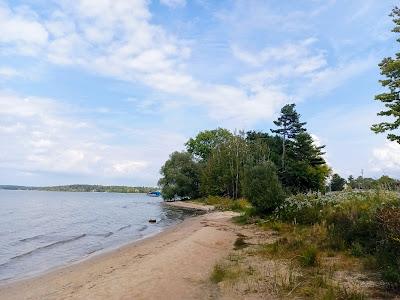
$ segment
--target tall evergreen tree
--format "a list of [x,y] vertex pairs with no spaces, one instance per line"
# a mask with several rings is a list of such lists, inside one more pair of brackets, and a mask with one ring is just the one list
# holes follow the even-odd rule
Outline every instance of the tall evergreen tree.
[[332,175],[331,181],[330,183],[331,191],[342,191],[344,188],[345,183],[346,185],[346,180],[339,175],[339,174],[336,173]]
[[[388,88],[388,91],[375,96],[376,100],[383,102],[387,109],[378,113],[379,116],[393,117],[395,119],[391,122],[382,122],[374,125],[370,128],[376,133],[381,133],[394,130],[399,129],[400,125],[400,52],[396,53],[394,58],[390,57],[384,58],[379,65],[382,75],[387,78],[379,81],[384,88]],[[394,7],[390,15],[393,19],[395,26],[391,32],[400,33],[400,7]],[[389,140],[400,142],[400,134],[389,133],[387,136]],[[400,37],[396,40],[400,43]]]
[[314,166],[325,164],[325,161],[322,156],[326,153],[321,150],[325,148],[325,145],[320,146],[316,146],[313,139],[311,135],[306,132],[302,132],[297,135],[294,140],[289,150],[291,155],[294,160],[307,162],[309,165]]
[[280,115],[274,123],[278,128],[270,131],[277,134],[282,137],[282,160],[281,158],[282,170],[285,170],[285,166],[286,146],[287,140],[294,139],[298,134],[307,131],[303,126],[307,123],[305,122],[300,122],[300,114],[297,113],[295,109],[295,104],[286,104],[281,110]]

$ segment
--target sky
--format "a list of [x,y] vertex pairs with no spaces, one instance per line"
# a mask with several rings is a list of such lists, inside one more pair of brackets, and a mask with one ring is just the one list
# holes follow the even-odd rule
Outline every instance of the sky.
[[326,159],[333,170],[344,177],[362,175],[376,178],[384,174],[400,178],[400,145],[386,140],[384,134],[376,135],[369,129],[372,124],[383,120],[375,115],[383,106],[374,100],[374,95],[384,91],[378,82],[380,75],[378,64],[383,57],[393,55],[398,49],[391,19],[388,15],[397,1],[385,0],[235,0],[42,0],[0,1],[0,184],[52,185],[77,183],[131,185],[155,185],[159,178],[159,169],[172,151],[184,149],[184,142],[202,130],[224,127],[233,130],[255,130],[270,131],[282,105],[295,103],[303,121],[317,143],[326,145]]

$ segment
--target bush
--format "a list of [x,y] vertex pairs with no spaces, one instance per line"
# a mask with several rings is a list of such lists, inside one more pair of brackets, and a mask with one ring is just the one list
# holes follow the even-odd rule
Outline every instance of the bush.
[[311,246],[307,248],[306,248],[299,257],[299,261],[302,266],[305,267],[310,267],[317,266],[318,262],[318,251],[315,247]]
[[385,282],[391,287],[400,288],[400,199],[397,193],[385,191],[368,191],[364,192],[350,192],[332,193],[318,198],[313,195],[298,195],[287,198],[274,212],[275,219],[301,224],[310,224],[321,223],[328,229],[327,244],[336,250],[347,250],[351,255],[373,258]]
[[321,211],[325,204],[322,200],[314,195],[309,195],[299,194],[285,199],[283,203],[275,210],[275,217],[281,220],[301,224],[308,224],[306,225],[317,223],[320,221]]
[[345,248],[349,249],[351,254],[355,256],[372,255],[376,259],[378,267],[382,275],[382,279],[392,287],[396,288],[400,287],[400,202],[397,194],[388,192],[381,192],[367,192],[360,195],[348,194],[347,199],[325,211],[326,219],[330,234],[331,244],[338,244]]
[[216,209],[221,210],[230,210],[234,211],[245,212],[251,208],[251,204],[245,199],[243,198],[237,199],[235,200],[230,198],[217,196],[208,196],[208,197],[197,199],[196,201],[200,202],[207,205],[211,205],[215,207]]
[[281,204],[284,199],[284,195],[283,190],[277,175],[275,165],[271,162],[266,162],[266,163],[249,168],[245,173],[244,188],[245,194],[255,209],[258,214],[263,215],[271,213]]

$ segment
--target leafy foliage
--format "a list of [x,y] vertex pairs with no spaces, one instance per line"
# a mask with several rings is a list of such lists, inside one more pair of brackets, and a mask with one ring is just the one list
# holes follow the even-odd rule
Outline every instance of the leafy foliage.
[[378,269],[386,283],[391,287],[400,288],[400,282],[400,240],[400,198],[397,193],[386,191],[366,191],[364,192],[347,192],[333,193],[319,197],[311,195],[298,195],[286,199],[274,212],[275,219],[297,224],[314,225],[321,224],[327,228],[328,234],[328,244],[336,250],[346,250],[353,255],[362,257],[367,255],[372,257],[376,260]]
[[346,185],[346,180],[338,175],[340,174],[334,173],[336,174],[333,174],[331,179],[330,186],[332,191],[339,191],[343,190],[345,183]]
[[213,150],[229,140],[233,135],[226,129],[220,128],[212,130],[206,130],[201,132],[194,138],[190,138],[189,141],[185,144],[188,152],[192,154],[196,157],[202,160],[207,160]]
[[[190,157],[190,166],[196,170],[183,176],[184,180],[176,180],[172,174],[175,167],[170,162],[165,165],[161,171],[163,177],[160,181],[165,196],[170,197],[181,194],[188,197],[192,197],[199,194],[203,197],[212,196],[218,196],[238,199],[244,195],[245,186],[250,184],[251,180],[247,180],[252,172],[256,172],[260,176],[265,167],[271,165],[279,166],[285,160],[285,167],[278,170],[278,184],[283,186],[284,190],[293,193],[312,191],[323,191],[325,187],[325,181],[331,171],[323,158],[323,146],[317,146],[304,127],[305,122],[300,122],[300,115],[296,112],[294,104],[288,104],[282,108],[281,115],[275,123],[279,128],[271,131],[278,134],[273,136],[261,131],[253,131],[234,133],[222,128],[202,131],[195,138],[190,138],[186,144],[187,153]],[[191,196],[188,189],[188,181],[194,183],[195,190]],[[184,190],[184,193],[176,192],[180,190]],[[185,187],[178,187],[183,183]]]
[[236,134],[231,136],[226,141],[213,148],[207,160],[202,162],[201,187],[201,193],[205,196],[209,195],[224,196],[230,197],[236,199],[241,197],[242,193],[242,183],[244,175],[244,168],[248,151],[248,146],[244,138],[243,134]]
[[159,184],[162,188],[161,192],[164,199],[172,199],[176,197],[187,198],[195,198],[199,196],[199,168],[197,163],[193,159],[191,154],[186,152],[175,152],[170,155],[169,161],[168,159],[160,170],[163,177],[159,180]]
[[[388,89],[388,91],[375,96],[375,99],[384,103],[386,109],[378,113],[379,116],[393,117],[395,119],[391,122],[382,122],[378,124],[374,124],[371,128],[375,133],[381,133],[398,129],[400,126],[400,52],[396,53],[394,58],[390,57],[384,58],[379,65],[381,72],[381,74],[386,78],[379,81],[383,87]],[[391,32],[400,33],[400,7],[394,7],[390,15],[393,19],[395,26]],[[392,133],[387,134],[388,140],[400,142],[400,135]],[[400,38],[396,40],[400,43]]]
[[246,170],[245,191],[246,196],[259,214],[266,214],[270,213],[279,206],[284,199],[284,194],[276,172],[274,164],[270,162],[267,162],[263,164],[254,166]]

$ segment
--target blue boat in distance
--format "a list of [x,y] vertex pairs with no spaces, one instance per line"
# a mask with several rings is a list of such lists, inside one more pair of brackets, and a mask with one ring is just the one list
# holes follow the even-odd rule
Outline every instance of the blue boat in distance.
[[159,197],[161,196],[161,192],[159,191],[151,191],[153,192],[149,192],[148,191],[147,196],[154,197]]

